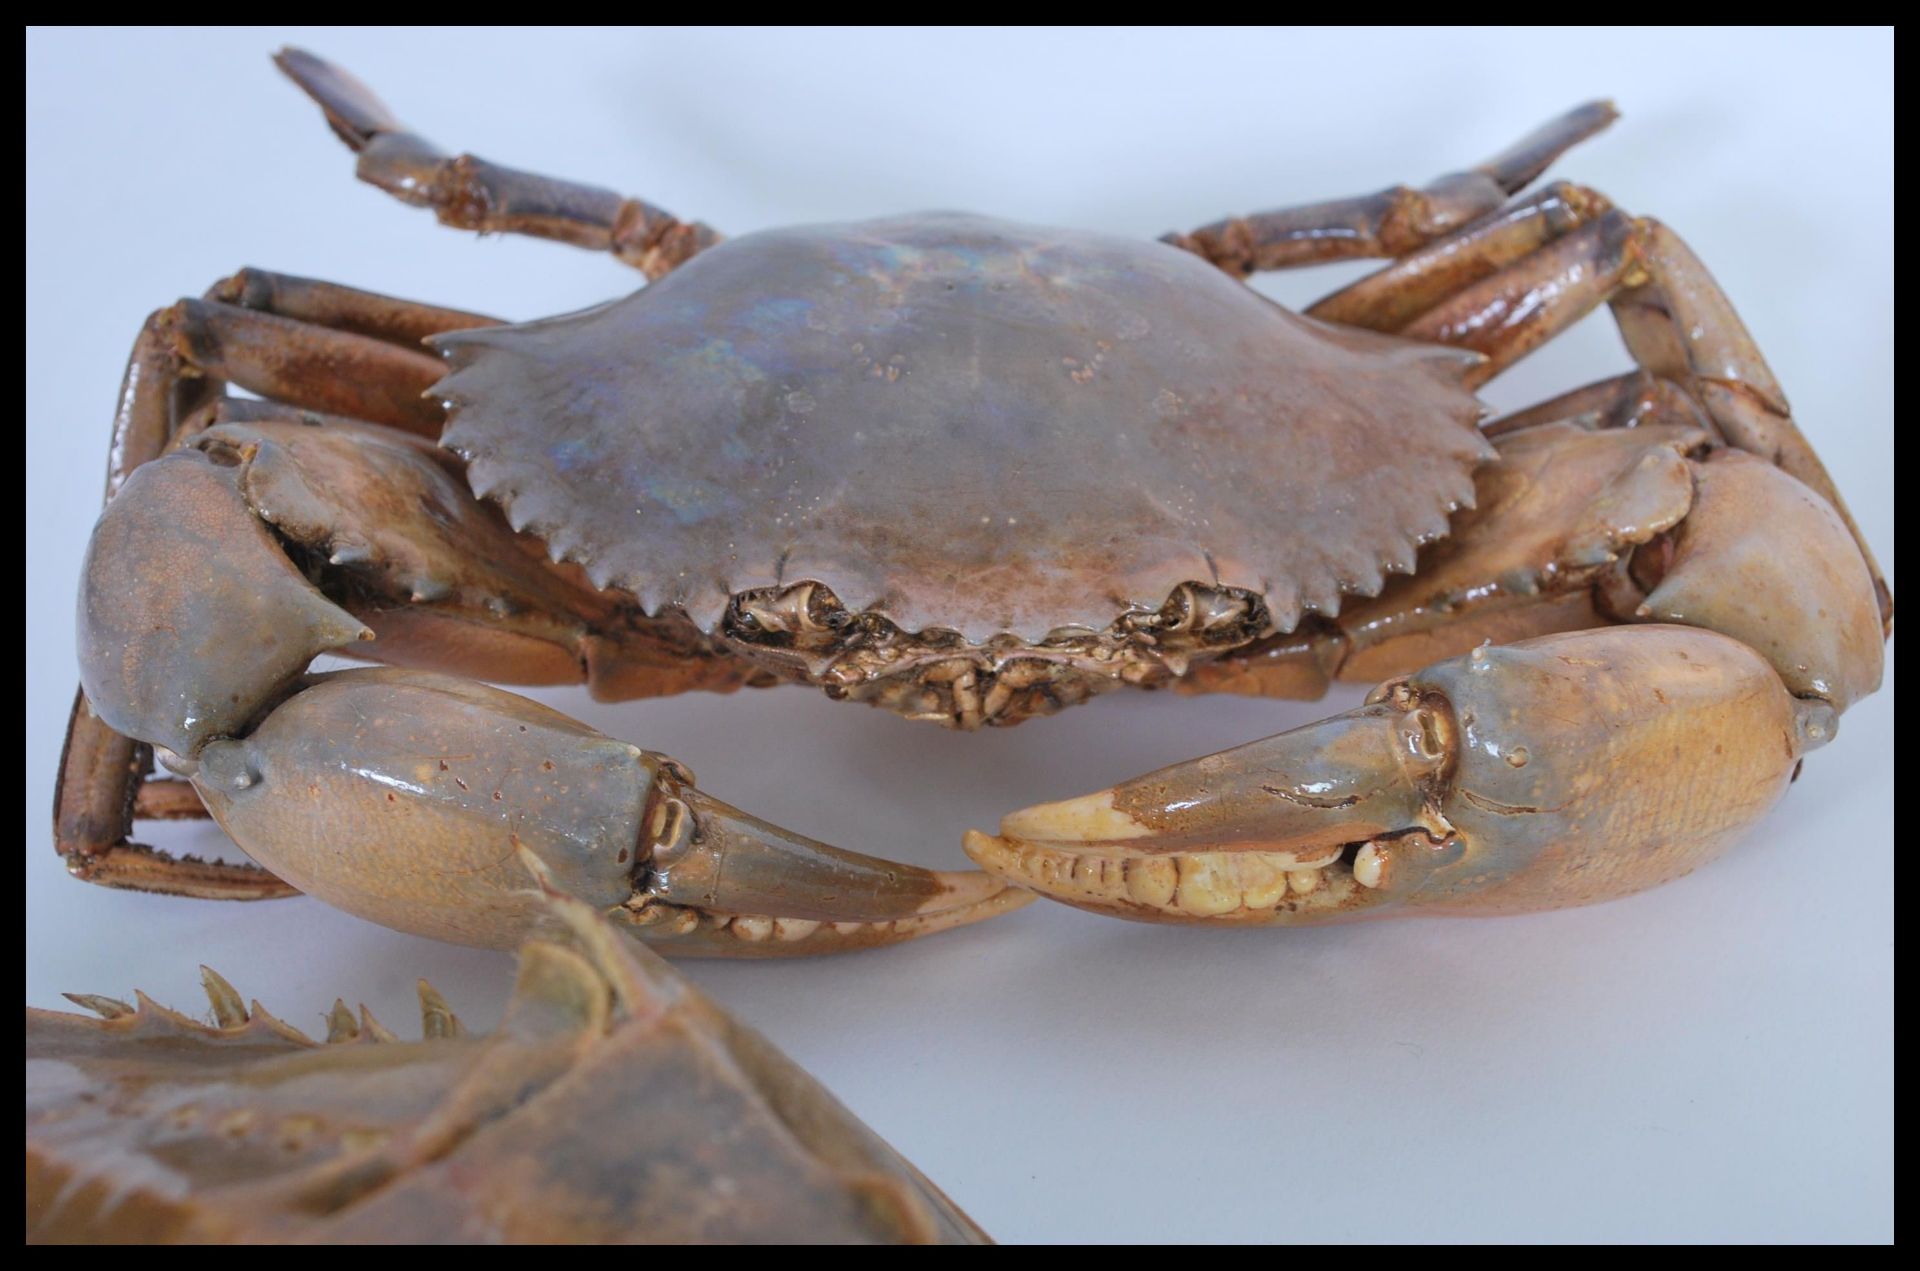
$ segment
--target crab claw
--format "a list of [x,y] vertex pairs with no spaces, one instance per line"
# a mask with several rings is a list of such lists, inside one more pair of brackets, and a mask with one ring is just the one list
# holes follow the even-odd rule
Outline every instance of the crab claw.
[[982,871],[933,871],[841,850],[765,822],[675,780],[672,771],[655,778],[659,792],[649,817],[650,863],[638,890],[618,912],[647,939],[667,943],[671,952],[716,956],[827,952],[889,944],[975,922],[1027,903],[1032,895]]
[[808,954],[892,943],[984,919],[1026,902],[1028,895],[986,874],[938,872],[843,851],[772,826],[694,789],[692,774],[675,760],[608,737],[531,700],[453,677],[379,668],[313,677],[244,737],[214,740],[192,761],[173,756],[223,827],[254,858],[300,889],[374,922],[434,938],[492,947],[514,947],[543,924],[545,912],[517,855],[532,852],[557,887],[592,904],[641,939],[685,954],[745,956]]
[[1446,759],[1443,723],[1431,708],[1381,702],[1219,754],[1171,766],[1096,793],[1028,808],[1004,817],[998,837],[970,831],[965,849],[985,869],[1055,899],[1099,912],[1158,921],[1260,923],[1328,916],[1374,903],[1380,898],[1355,879],[1354,863],[1363,845],[1410,835],[1428,841],[1421,789]]
[[1757,652],[1727,637],[1678,626],[1577,632],[1484,649],[1379,686],[1362,708],[1268,739],[1161,770],[1100,792],[1012,813],[998,836],[969,833],[967,852],[989,871],[1047,896],[1090,910],[1144,920],[1248,925],[1318,922],[1415,907],[1463,912],[1498,912],[1557,907],[1610,898],[1675,878],[1715,855],[1759,818],[1783,791],[1801,754],[1832,734],[1833,711],[1824,701],[1795,699]]

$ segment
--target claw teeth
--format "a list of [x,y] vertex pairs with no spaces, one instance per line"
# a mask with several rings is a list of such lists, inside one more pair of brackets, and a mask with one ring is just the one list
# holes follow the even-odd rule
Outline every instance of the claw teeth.
[[[1240,884],[1242,891],[1242,902],[1248,909],[1272,909],[1288,895],[1290,874],[1285,867],[1262,858],[1256,854],[1245,857],[1240,870]],[[1306,873],[1314,871],[1295,871]]]
[[421,1006],[423,1037],[430,1039],[462,1036],[464,1030],[463,1025],[442,996],[428,981],[423,979],[418,982],[418,993]]
[[208,966],[200,967],[203,987],[209,999],[216,1024],[222,1028],[237,1028],[246,1024],[250,1017],[244,1001],[229,982]]
[[396,1035],[379,1021],[363,1003],[359,1009],[359,1030],[373,1041],[383,1043],[396,1041]]
[[326,1016],[328,1026],[327,1039],[328,1043],[339,1043],[352,1041],[360,1037],[360,1028],[353,1014],[346,1006],[343,1000],[338,998]]
[[1180,858],[1178,862],[1179,885],[1176,894],[1176,904],[1185,912],[1203,917],[1215,916],[1233,911],[1240,906],[1240,889],[1237,883],[1238,870],[1218,853],[1194,853]]
[[1387,853],[1378,842],[1369,842],[1358,852],[1353,865],[1353,873],[1356,883],[1371,889],[1378,889],[1384,883],[1388,861]]
[[1095,851],[1076,852],[1053,846],[972,832],[967,837],[967,852],[991,871],[1045,895],[1093,908],[1142,910],[1191,919],[1230,918],[1252,922],[1287,906],[1288,898],[1302,899],[1328,891],[1327,870],[1337,864],[1342,854],[1337,846],[1305,852],[1244,850],[1191,852],[1156,856],[1107,856]]
[[1155,908],[1164,908],[1171,904],[1177,888],[1178,871],[1173,861],[1165,858],[1145,858],[1125,861],[1123,870],[1129,898],[1140,904]]
[[739,916],[732,920],[729,929],[736,938],[750,942],[761,942],[771,937],[774,930],[774,920],[768,917],[758,916]]
[[121,1000],[98,995],[66,993],[62,995],[68,1000],[109,1020],[136,1013],[135,1008]]

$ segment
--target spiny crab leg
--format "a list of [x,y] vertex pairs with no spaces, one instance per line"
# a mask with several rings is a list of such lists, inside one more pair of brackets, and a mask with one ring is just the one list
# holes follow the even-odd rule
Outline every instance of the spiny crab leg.
[[1489,913],[1554,907],[1610,898],[1672,879],[1709,860],[1755,822],[1785,789],[1803,753],[1831,738],[1836,712],[1823,700],[1794,698],[1765,659],[1738,641],[1700,629],[1653,625],[1579,632],[1484,648],[1379,686],[1360,709],[1266,740],[1171,767],[1091,795],[1016,812],[1003,821],[999,837],[970,833],[966,850],[987,869],[1058,900],[1099,912],[1157,921],[1257,924],[1326,922],[1404,907]]

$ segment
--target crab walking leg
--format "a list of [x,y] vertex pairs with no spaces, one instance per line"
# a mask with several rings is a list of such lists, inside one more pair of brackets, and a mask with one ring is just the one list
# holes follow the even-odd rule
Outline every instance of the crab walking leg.
[[[61,759],[54,809],[55,846],[70,874],[81,880],[115,888],[224,900],[260,900],[296,896],[299,891],[253,863],[208,861],[192,856],[176,856],[132,840],[136,819],[153,819],[140,800],[156,783],[144,780],[153,763],[150,746],[118,733],[93,714],[82,691],[77,694]],[[189,812],[170,801],[171,820],[206,815],[196,795]]]
[[1641,371],[1584,388],[1492,426],[1498,458],[1476,473],[1474,506],[1456,515],[1450,535],[1424,550],[1417,572],[1391,579],[1376,597],[1351,599],[1336,616],[1201,663],[1181,684],[1187,691],[1318,697],[1334,679],[1367,682],[1400,675],[1489,641],[1501,643],[1615,622],[1676,621],[1731,634],[1764,653],[1795,694],[1817,693],[1841,707],[1877,686],[1883,658],[1874,582],[1839,513],[1783,470],[1741,451],[1716,447],[1712,422],[1696,402],[1671,382]]
[[[344,370],[384,385],[376,395],[422,431],[437,432],[437,406],[417,396],[439,371],[418,343],[427,335],[494,323],[491,318],[288,276],[245,269],[211,287],[206,301],[184,301],[150,315],[137,338],[125,373],[114,424],[106,491],[111,500],[137,469],[202,429],[236,404],[224,395],[227,379],[295,406],[327,410],[343,404],[336,379]],[[75,876],[108,886],[217,898],[256,899],[292,895],[294,891],[253,865],[178,858],[132,840],[134,819],[151,815],[154,799],[143,801],[152,757],[146,745],[116,733],[94,714],[82,694],[76,700],[61,761],[54,811],[55,846]],[[188,816],[193,803],[172,798],[164,805],[170,817]]]
[[[406,396],[410,387],[415,398],[443,371],[420,344],[427,336],[498,323],[496,319],[292,276],[246,268],[210,288],[201,302],[185,300],[150,315],[137,338],[125,372],[114,426],[107,494],[110,498],[137,466],[161,455],[191,421],[224,396],[223,363],[237,362],[249,378],[241,386],[293,405],[343,413],[329,381],[342,373],[373,374],[389,382],[385,396],[399,396],[402,416],[437,436],[437,414],[429,421]],[[351,335],[397,346],[393,354],[336,337]],[[237,309],[294,323],[257,321],[231,312]],[[220,335],[238,329],[235,349],[225,348]]]
[[[1467,376],[1472,383],[1483,384],[1602,304],[1611,303],[1631,354],[1642,367],[1675,382],[1700,404],[1726,442],[1778,465],[1829,503],[1839,513],[1871,571],[1885,630],[1891,632],[1892,597],[1870,549],[1823,464],[1798,427],[1775,377],[1723,291],[1683,241],[1662,223],[1609,209],[1562,237],[1445,297],[1411,320],[1387,328],[1410,338],[1471,349],[1488,359]],[[1418,277],[1405,281],[1424,299],[1424,284]],[[1338,295],[1325,302],[1336,313],[1345,306]],[[1478,229],[1460,237],[1472,241]]]
[[[136,638],[148,619],[208,630],[246,610],[196,610],[182,586],[203,584],[219,591],[242,579],[233,606],[252,604],[251,576],[273,577],[297,559],[306,575],[373,634],[356,638],[345,652],[371,660],[521,684],[585,684],[603,700],[660,695],[698,688],[726,692],[764,676],[674,617],[648,618],[631,603],[597,591],[517,538],[497,509],[471,495],[456,459],[407,432],[273,404],[237,401],[224,402],[218,419],[134,478],[126,506],[111,506],[97,529],[87,577],[86,629],[111,642]],[[165,670],[176,679],[158,691],[219,699],[230,663],[197,656]],[[249,549],[264,530],[268,557]],[[274,661],[289,674],[305,663]]]
[[1482,427],[1483,434],[1493,440],[1547,423],[1570,420],[1589,430],[1634,428],[1649,422],[1684,423],[1710,434],[1714,424],[1701,406],[1674,382],[1642,369],[1590,384],[1490,421]]
[[442,361],[424,348],[407,348],[381,340],[214,301],[183,300],[162,319],[192,367],[270,399],[402,428],[427,437],[437,437],[443,422],[443,407],[426,393],[446,372]]
[[1451,294],[1494,273],[1575,230],[1610,210],[1610,203],[1597,192],[1568,182],[1556,182],[1400,257],[1396,262],[1313,304],[1305,313],[1321,320],[1385,331],[1396,331]]
[[1009,815],[998,837],[970,834],[968,852],[990,870],[1055,898],[1124,917],[1251,924],[1315,922],[1410,906],[1479,913],[1588,903],[1654,885],[1708,861],[1771,806],[1804,754],[1831,739],[1840,712],[1879,686],[1885,652],[1872,577],[1836,510],[1782,469],[1739,450],[1705,448],[1709,434],[1682,421],[1591,431],[1568,419],[1507,435],[1482,489],[1490,495],[1418,574],[1341,617],[1342,639],[1322,652],[1348,674],[1384,673],[1482,636],[1509,639],[1587,616],[1641,625],[1548,634],[1469,652],[1385,681],[1359,711],[1090,795]]
[[1226,219],[1185,234],[1168,235],[1163,241],[1192,251],[1230,273],[1240,275],[1361,257],[1397,257],[1498,209],[1504,200],[1539,176],[1559,154],[1609,125],[1617,115],[1610,102],[1585,103],[1548,123],[1488,161],[1468,171],[1449,174],[1420,189],[1397,186],[1371,194]]
[[213,286],[204,298],[325,328],[366,336],[417,351],[432,335],[500,325],[500,320],[472,312],[390,297],[329,282],[246,267]]
[[1885,634],[1892,634],[1893,598],[1872,551],[1818,455],[1794,422],[1789,404],[1758,347],[1722,289],[1683,240],[1662,223],[1642,221],[1647,280],[1612,297],[1613,311],[1634,360],[1656,372],[1681,381],[1702,403],[1730,444],[1774,463],[1825,499],[1845,522],[1872,575]]
[[275,56],[276,64],[321,106],[334,133],[358,154],[357,176],[407,203],[432,209],[442,224],[478,231],[526,234],[611,253],[656,280],[720,239],[706,224],[684,222],[652,204],[608,190],[506,168],[466,154],[454,158],[405,128],[379,98],[348,72],[302,50],[287,47]]
[[1645,626],[1570,633],[1483,649],[1378,687],[1363,708],[1281,736],[1169,768],[1082,798],[1031,808],[1004,818],[999,837],[970,833],[967,850],[981,865],[1047,896],[1099,912],[1146,920],[1247,925],[1316,923],[1408,910],[1494,914],[1604,901],[1678,877],[1711,860],[1757,821],[1784,791],[1802,755],[1831,737],[1835,712],[1824,700],[1795,698],[1760,654],[1731,638],[1687,627]]

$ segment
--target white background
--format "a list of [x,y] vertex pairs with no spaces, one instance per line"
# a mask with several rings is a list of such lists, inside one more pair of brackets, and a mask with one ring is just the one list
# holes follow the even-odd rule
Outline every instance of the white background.
[[[1625,118],[1555,168],[1684,233],[1738,303],[1892,576],[1892,33],[1862,32],[382,32],[278,31],[34,33],[27,40],[26,1001],[59,1006],[58,991],[148,992],[191,1009],[203,959],[295,1021],[311,1025],[337,992],[411,1027],[413,977],[428,974],[476,1025],[498,1018],[510,958],[393,934],[303,899],[244,907],[116,893],[66,879],[50,849],[47,809],[73,676],[72,600],[123,357],[145,313],[249,263],[525,320],[621,295],[639,280],[610,259],[532,240],[474,240],[351,180],[351,160],[266,56],[279,42],[303,43],[360,73],[415,127],[449,148],[624,189],[731,232],[943,206],[1148,236],[1233,213],[1422,180],[1474,162],[1578,100],[1612,94]],[[1002,1240],[1891,1239],[1893,687],[1886,689],[1854,710],[1781,807],[1730,858],[1661,891],[1596,908],[1501,920],[1415,920],[1313,931],[1227,934],[1123,924],[1047,905],[898,949],[796,964],[682,964],[703,987],[802,1061]],[[906,860],[960,866],[959,833],[1010,810],[1287,728],[1358,699],[1346,689],[1325,705],[1122,694],[1017,729],[962,736],[792,690],[602,706],[573,691],[539,694],[609,731],[681,757],[721,796],[811,835]],[[1605,317],[1593,319],[1489,388],[1508,407],[1626,368]],[[1298,304],[1353,275],[1336,269],[1260,283]],[[208,830],[148,837],[207,849]]]

